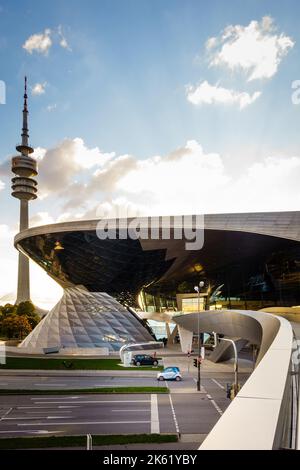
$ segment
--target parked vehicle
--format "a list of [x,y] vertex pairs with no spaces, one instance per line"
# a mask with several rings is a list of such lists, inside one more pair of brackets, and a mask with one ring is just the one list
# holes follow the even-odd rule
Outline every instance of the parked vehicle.
[[149,355],[139,354],[138,355],[134,355],[132,359],[132,364],[137,366],[146,365],[151,365],[156,366],[158,365],[158,361],[156,357],[153,357]]
[[172,366],[173,367],[168,367],[163,370],[163,371],[158,373],[157,376],[157,380],[161,381],[166,380],[173,380],[180,381],[182,380],[182,376],[181,375],[180,370],[178,367]]

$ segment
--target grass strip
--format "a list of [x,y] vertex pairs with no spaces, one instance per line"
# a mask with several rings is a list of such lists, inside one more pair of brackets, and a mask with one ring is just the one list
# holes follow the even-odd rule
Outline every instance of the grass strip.
[[49,389],[51,390],[44,390],[34,389],[30,390],[24,389],[7,389],[9,390],[1,389],[0,391],[0,395],[59,395],[82,394],[121,394],[144,393],[169,393],[169,389],[163,386],[159,387],[148,387],[105,387],[89,388],[79,389],[57,390]]
[[[86,436],[47,436],[43,437],[28,437],[6,438],[0,438],[0,450],[21,449],[43,449],[53,447],[57,448],[70,447],[81,447],[86,448]],[[93,447],[97,446],[112,445],[118,445],[138,443],[156,443],[177,442],[178,438],[176,434],[130,434],[126,435],[96,435],[92,436]]]
[[81,359],[73,358],[67,359],[47,357],[43,358],[10,357],[6,357],[6,364],[0,364],[0,370],[5,369],[26,369],[49,370],[145,370],[160,371],[164,368],[161,366],[154,367],[150,366],[128,367],[127,368],[120,365],[120,359]]

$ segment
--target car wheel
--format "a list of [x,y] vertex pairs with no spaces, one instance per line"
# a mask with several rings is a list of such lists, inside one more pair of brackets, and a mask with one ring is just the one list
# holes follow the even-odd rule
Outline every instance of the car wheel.
[[158,361],[154,361],[153,364],[155,366],[159,365],[158,364]]
[[163,381],[164,379],[163,375],[162,377],[161,375],[159,378],[159,381]]
[[140,366],[141,364],[138,360],[136,363],[136,366]]
[[181,381],[181,377],[178,376],[174,379],[177,381]]

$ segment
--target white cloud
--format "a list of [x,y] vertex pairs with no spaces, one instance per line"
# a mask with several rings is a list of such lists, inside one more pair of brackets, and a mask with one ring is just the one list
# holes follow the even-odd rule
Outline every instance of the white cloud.
[[208,51],[215,47],[218,43],[218,39],[215,37],[210,37],[206,42],[205,46]]
[[56,109],[57,108],[57,104],[55,103],[47,106],[47,111],[50,112]]
[[72,51],[72,50],[68,43],[66,38],[63,33],[63,29],[61,25],[59,25],[58,30],[59,39],[59,43],[61,47],[68,50],[68,51]]
[[5,184],[5,183],[0,180],[0,192],[3,188],[4,190]]
[[300,203],[300,194],[298,182],[300,171],[300,156],[287,157],[266,155],[260,162],[244,168],[242,175],[233,177],[231,171],[225,164],[226,160],[219,153],[206,153],[197,141],[191,140],[181,147],[165,156],[155,156],[145,159],[139,159],[130,155],[117,156],[114,152],[104,153],[97,147],[89,149],[81,138],[65,140],[50,150],[40,149],[36,150],[39,160],[39,193],[42,197],[55,195],[55,200],[60,201],[60,210],[56,207],[54,216],[45,202],[47,209],[42,208],[32,221],[37,224],[51,223],[52,219],[56,221],[96,217],[96,210],[99,203],[112,204],[132,204],[145,214],[157,214],[203,212],[227,212],[273,210],[296,210]]
[[30,224],[29,222],[30,227],[32,227],[50,224],[55,222],[55,221],[52,216],[51,217],[47,211],[41,211],[43,212],[39,212],[34,215],[30,217]]
[[63,30],[60,24],[57,28],[53,29],[47,28],[41,33],[37,33],[30,36],[29,37],[22,46],[27,52],[31,54],[34,52],[47,56],[53,44],[57,44],[61,47],[71,52],[71,48],[68,43],[63,33]]
[[97,147],[92,148],[88,148],[85,144],[82,138],[74,138],[75,147],[74,150],[74,158],[77,163],[83,168],[91,168],[94,166],[102,167],[116,156],[115,152],[104,153]]
[[246,72],[249,81],[256,79],[270,78],[275,75],[282,60],[295,44],[292,38],[282,33],[278,33],[272,17],[264,16],[260,22],[253,20],[247,26],[237,25],[231,25],[224,29],[218,38],[209,38],[206,44],[207,50],[212,54],[210,58],[210,66],[217,66],[224,65],[233,70],[240,69]]
[[47,84],[47,82],[43,82],[45,83],[36,83],[32,88],[32,95],[40,95],[45,93],[45,89]]
[[29,37],[25,42],[22,47],[29,53],[31,54],[35,51],[40,54],[47,55],[52,44],[51,34],[51,30],[48,28],[42,33],[34,34]]
[[144,160],[138,160],[135,168],[123,174],[115,184],[114,199],[118,190],[126,194],[127,203],[137,204],[143,214],[213,213],[290,210],[298,210],[300,203],[300,192],[298,183],[300,171],[300,156],[267,156],[258,163],[254,163],[243,171],[240,176],[233,176],[230,171],[225,165],[223,157],[216,153],[206,153],[197,141],[188,141],[185,146],[170,154],[165,157],[155,157]]
[[187,98],[191,103],[195,105],[208,104],[219,104],[230,105],[237,104],[241,110],[254,102],[262,93],[257,91],[252,94],[252,95],[246,92],[239,92],[234,90],[221,87],[217,85],[212,85],[207,82],[208,81],[204,81],[195,87],[191,86],[187,87]]
[[[48,149],[40,148],[36,148],[33,156],[38,160],[39,172],[39,197],[43,199],[54,192],[58,194],[62,193],[66,193],[71,190],[76,191],[75,185],[76,175],[87,170],[92,169],[90,176],[91,179],[96,168],[102,168],[112,160],[115,156],[115,152],[107,153],[102,152],[98,147],[88,148],[80,137],[72,139],[66,139],[61,142],[55,147]],[[114,172],[107,167],[105,171],[109,174]],[[99,182],[101,178],[99,175]]]

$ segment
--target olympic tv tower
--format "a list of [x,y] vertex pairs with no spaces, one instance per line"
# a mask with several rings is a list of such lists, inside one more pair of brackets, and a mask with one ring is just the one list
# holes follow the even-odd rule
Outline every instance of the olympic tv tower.
[[[21,154],[16,156],[12,157],[12,171],[16,176],[12,178],[12,196],[20,200],[20,215],[19,230],[20,232],[28,228],[28,202],[37,198],[37,181],[31,177],[38,175],[36,160],[29,156],[35,151],[29,144],[27,94],[27,78],[25,75],[25,86],[24,97],[22,137],[21,143],[16,146],[16,150]],[[23,253],[19,252],[18,275],[17,300],[16,301],[17,304],[24,301],[30,300],[29,262],[29,260]]]

